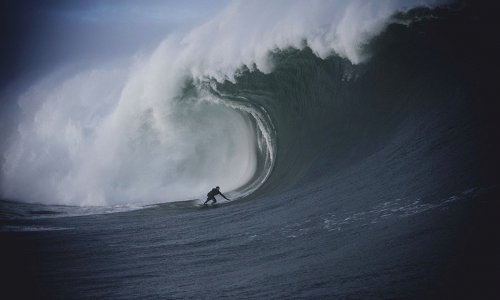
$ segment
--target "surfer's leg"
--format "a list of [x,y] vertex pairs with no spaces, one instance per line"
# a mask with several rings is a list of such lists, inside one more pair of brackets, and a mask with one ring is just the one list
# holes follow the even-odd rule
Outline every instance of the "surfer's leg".
[[213,197],[207,197],[207,199],[204,204],[204,205],[207,204],[208,201],[213,201],[216,199]]

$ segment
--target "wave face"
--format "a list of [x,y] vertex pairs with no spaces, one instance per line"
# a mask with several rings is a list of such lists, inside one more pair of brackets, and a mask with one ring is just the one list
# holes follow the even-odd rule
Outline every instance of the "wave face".
[[[269,1],[234,2],[211,20],[185,33],[171,34],[150,56],[134,57],[130,61],[75,72],[61,71],[45,78],[27,89],[18,99],[23,114],[4,154],[2,170],[2,197],[31,202],[78,205],[113,205],[131,203],[153,203],[186,200],[202,196],[214,185],[219,185],[235,199],[254,192],[269,193],[290,189],[300,183],[328,180],[355,163],[381,149],[385,143],[394,142],[393,138],[412,118],[410,107],[418,110],[422,103],[419,95],[425,79],[412,78],[412,72],[421,71],[418,59],[409,65],[386,48],[391,41],[377,44],[380,34],[389,24],[411,22],[411,17],[396,19],[396,15],[421,5],[432,6],[447,4],[448,1]],[[418,58],[416,50],[406,45],[404,50]]]

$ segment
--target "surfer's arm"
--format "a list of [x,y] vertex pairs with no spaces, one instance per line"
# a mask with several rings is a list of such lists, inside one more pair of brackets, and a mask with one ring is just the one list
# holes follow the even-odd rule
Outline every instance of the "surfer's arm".
[[219,192],[220,195],[224,198],[229,201],[229,199],[221,193]]

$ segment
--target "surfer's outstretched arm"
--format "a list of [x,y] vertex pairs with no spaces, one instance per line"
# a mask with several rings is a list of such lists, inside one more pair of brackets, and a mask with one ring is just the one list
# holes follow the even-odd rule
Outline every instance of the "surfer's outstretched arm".
[[229,201],[229,199],[223,195],[223,194],[219,192],[220,195],[224,198]]

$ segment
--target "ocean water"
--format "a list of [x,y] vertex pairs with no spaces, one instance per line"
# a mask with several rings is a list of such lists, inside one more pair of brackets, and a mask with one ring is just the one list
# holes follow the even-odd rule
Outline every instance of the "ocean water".
[[[363,2],[317,1],[312,3],[277,1],[261,16],[260,5],[235,2],[209,21],[185,33],[169,36],[152,54],[125,71],[119,68],[86,70],[64,79],[57,75],[28,89],[18,100],[23,111],[3,153],[0,213],[1,261],[7,299],[424,299],[467,298],[494,299],[498,294],[497,204],[498,185],[496,76],[499,43],[487,3],[420,1]],[[230,201],[219,198],[215,206],[201,207],[205,193],[217,184]],[[83,96],[67,100],[75,92]]]

